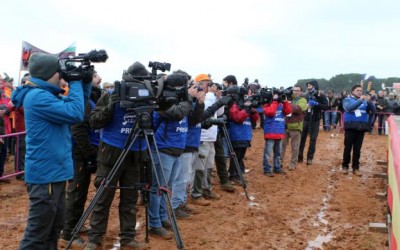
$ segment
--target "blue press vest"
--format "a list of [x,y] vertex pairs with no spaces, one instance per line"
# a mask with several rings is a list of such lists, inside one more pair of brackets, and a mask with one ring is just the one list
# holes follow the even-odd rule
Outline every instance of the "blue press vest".
[[186,147],[198,148],[200,144],[201,128],[201,123],[198,123],[198,124],[190,126],[188,129],[186,139]]
[[[102,141],[110,145],[118,148],[123,149],[126,141],[131,130],[137,118],[137,115],[135,111],[128,111],[120,107],[118,103],[114,107],[114,115],[111,121],[102,131]],[[139,151],[146,150],[147,148],[146,140],[138,137],[130,149],[130,151]]]
[[252,133],[251,120],[249,116],[244,122],[240,124],[230,120],[228,123],[229,123],[229,134],[231,141],[251,141],[252,137]]
[[264,134],[285,134],[285,123],[283,111],[283,105],[280,103],[278,106],[274,117],[265,116],[264,125]]
[[186,137],[188,129],[188,124],[187,117],[185,117],[180,121],[174,121],[163,119],[155,110],[153,113],[153,120],[154,128],[156,129],[155,134],[155,138],[157,145],[158,149],[167,148],[175,148],[184,149],[186,144]]

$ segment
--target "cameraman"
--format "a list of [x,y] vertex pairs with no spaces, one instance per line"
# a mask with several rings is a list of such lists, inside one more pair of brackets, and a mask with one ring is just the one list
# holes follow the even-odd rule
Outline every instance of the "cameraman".
[[298,162],[303,162],[303,154],[308,133],[310,135],[310,139],[309,146],[307,154],[307,165],[312,165],[312,162],[316,148],[316,144],[319,131],[320,122],[322,115],[322,111],[328,109],[328,103],[327,99],[325,95],[319,92],[319,88],[317,80],[311,80],[306,83],[307,88],[308,92],[307,92],[305,97],[307,100],[307,110],[304,121],[299,151]]
[[[235,152],[242,173],[245,173],[244,157],[246,153],[247,148],[251,146],[252,134],[251,121],[256,121],[259,119],[259,115],[255,108],[251,106],[251,102],[248,101],[244,102],[244,95],[248,92],[244,89],[241,90],[237,85],[236,76],[230,75],[223,79],[224,83],[229,86],[226,91],[234,99],[232,103],[229,107],[229,114],[228,118],[229,130],[229,134],[234,152]],[[236,183],[241,184],[241,182],[232,158],[231,157],[229,171],[229,179]]]
[[282,174],[286,173],[281,169],[280,163],[280,159],[282,147],[282,140],[285,136],[285,122],[284,117],[288,115],[292,112],[292,108],[285,95],[279,95],[275,93],[273,96],[272,102],[264,104],[263,110],[265,115],[264,134],[265,144],[263,161],[263,165],[264,175],[271,177],[273,177],[272,169],[271,165],[269,161],[272,150],[273,152],[273,167],[274,173],[278,174]]
[[[12,94],[12,101],[16,108],[24,106],[26,130],[26,147],[25,180],[30,201],[29,215],[26,229],[18,249],[57,249],[57,244],[64,222],[66,181],[73,178],[73,165],[71,136],[70,125],[83,121],[84,115],[84,101],[89,98],[93,71],[89,70],[82,73],[84,84],[77,80],[61,79],[59,62],[59,58],[53,55],[39,53],[35,53],[30,56],[28,69],[31,76],[30,80],[23,86],[18,87]],[[63,92],[59,84],[69,80],[70,90],[68,96],[60,96]]]
[[285,117],[285,121],[286,127],[285,136],[282,143],[281,166],[282,166],[284,161],[286,149],[290,139],[291,143],[291,158],[290,163],[288,169],[293,170],[296,168],[298,160],[300,140],[301,140],[301,135],[303,128],[303,121],[305,116],[305,112],[307,109],[307,101],[302,95],[302,89],[300,85],[295,85],[293,88],[293,92],[291,104],[292,114]]
[[[96,172],[96,163],[97,153],[100,137],[99,130],[95,130],[91,129],[88,121],[89,115],[94,108],[101,95],[100,83],[101,79],[97,72],[94,72],[91,91],[89,100],[85,105],[85,114],[83,122],[72,125],[73,147],[74,171],[74,178],[68,181],[66,200],[66,215],[64,226],[62,233],[62,239],[66,241],[70,241],[73,230],[83,213],[91,180],[91,174]],[[84,246],[84,241],[80,236],[73,241],[76,246]]]
[[[99,99],[94,110],[89,114],[89,123],[92,129],[102,129],[101,140],[99,144],[99,153],[97,159],[97,169],[94,184],[98,189],[102,183],[112,170],[123,150],[127,139],[137,119],[137,114],[134,110],[129,110],[120,106],[120,98],[119,93],[113,92],[112,94],[106,93]],[[138,197],[138,191],[135,187],[139,183],[140,171],[140,164],[145,160],[139,156],[146,156],[147,145],[144,139],[138,139],[130,149],[115,175],[114,179],[110,180],[110,186],[117,186],[118,181],[120,187],[127,187],[120,189],[119,217],[120,221],[120,239],[121,247],[144,248],[146,244],[135,241],[136,232],[135,228],[136,224],[136,205]],[[88,232],[88,236],[89,242],[84,250],[96,249],[101,246],[104,234],[106,233],[110,209],[116,190],[115,188],[106,188],[95,205],[90,220],[90,228]],[[141,63],[135,61],[121,77],[128,82],[140,82],[134,78],[137,76],[148,76],[149,73]]]

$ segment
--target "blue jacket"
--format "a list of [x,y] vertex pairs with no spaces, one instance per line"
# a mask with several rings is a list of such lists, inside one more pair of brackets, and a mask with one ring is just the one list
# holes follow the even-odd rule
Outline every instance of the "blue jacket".
[[60,96],[62,89],[37,78],[31,77],[30,82],[26,85],[19,87],[12,95],[12,101],[17,107],[22,105],[24,106],[26,130],[26,148],[25,179],[26,183],[39,184],[44,184],[63,181],[73,178],[73,170],[71,129],[70,125],[76,123],[83,121],[84,115],[84,101],[89,99],[91,84],[82,84],[76,81],[70,82],[70,89],[68,97]]
[[189,148],[193,150],[197,150],[200,144],[201,127],[201,123],[197,123],[199,124],[189,126],[188,129],[186,139],[186,144],[185,146],[187,150],[184,151],[190,151]]
[[343,107],[345,112],[344,115],[344,129],[349,130],[366,131],[370,128],[369,119],[369,113],[372,112],[374,113],[376,109],[374,104],[365,100],[362,101],[352,96],[343,99]]

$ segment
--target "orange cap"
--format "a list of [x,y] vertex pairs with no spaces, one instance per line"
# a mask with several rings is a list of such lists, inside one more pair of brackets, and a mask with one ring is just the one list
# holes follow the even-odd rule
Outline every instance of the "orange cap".
[[210,81],[211,81],[211,80],[207,74],[200,74],[195,77],[195,81],[196,83],[202,81],[207,81],[205,80]]

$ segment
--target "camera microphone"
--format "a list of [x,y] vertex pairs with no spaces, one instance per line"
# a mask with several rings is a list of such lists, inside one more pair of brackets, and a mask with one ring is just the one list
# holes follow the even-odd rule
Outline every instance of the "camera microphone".
[[[107,52],[105,50],[101,50],[97,51],[98,50],[93,50],[88,53],[84,54],[80,54],[77,56],[69,56],[68,59],[73,60],[79,60],[88,61],[96,63],[101,62],[105,62],[108,58]],[[63,57],[62,59],[64,59]]]

